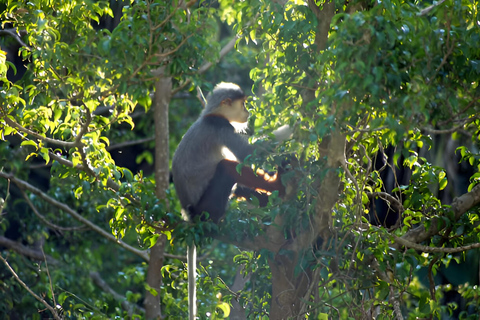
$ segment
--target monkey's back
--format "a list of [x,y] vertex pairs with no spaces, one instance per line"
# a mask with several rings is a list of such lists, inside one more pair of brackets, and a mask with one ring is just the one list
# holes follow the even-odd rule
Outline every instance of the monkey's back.
[[209,182],[214,175],[217,165],[224,157],[222,151],[224,147],[229,148],[238,157],[242,159],[250,152],[250,148],[247,142],[236,133],[233,127],[225,118],[207,115],[198,119],[189,129],[178,146],[173,158],[172,163],[173,182],[178,196],[183,208],[197,204],[197,203],[207,187]]

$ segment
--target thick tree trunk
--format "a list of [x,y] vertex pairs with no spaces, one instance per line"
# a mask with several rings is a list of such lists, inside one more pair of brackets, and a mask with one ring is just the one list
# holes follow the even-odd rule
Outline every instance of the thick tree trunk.
[[144,299],[145,317],[147,319],[161,319],[160,296],[160,287],[162,283],[161,270],[163,266],[164,258],[164,252],[166,240],[165,236],[161,235],[157,240],[156,244],[151,248],[150,255],[150,260],[147,273],[146,280],[147,284],[158,293],[154,294],[150,293],[147,289],[145,300]]
[[[169,139],[168,116],[168,107],[170,102],[172,89],[172,84],[171,77],[162,77],[155,83],[155,92],[153,101],[153,105],[155,129],[155,168],[156,194],[158,198],[165,198],[169,182]],[[163,266],[166,240],[164,235],[160,235],[156,243],[151,249],[146,281],[150,288],[156,290],[157,294],[152,294],[147,289],[144,305],[146,311],[145,315],[147,319],[161,319],[160,296],[160,287],[162,282],[161,269]]]
[[[297,266],[302,263],[303,251],[309,249],[319,236],[325,239],[330,236],[330,232],[332,209],[338,199],[338,187],[340,180],[337,170],[344,163],[345,151],[345,136],[337,132],[333,132],[330,138],[330,145],[326,154],[328,158],[329,173],[320,183],[318,188],[319,194],[315,208],[315,214],[312,218],[312,228],[306,230],[289,241],[291,243],[280,246],[283,250],[276,251],[274,258],[268,260],[272,275],[272,298],[270,312],[270,319],[304,319],[303,310],[306,310],[303,299],[309,300],[310,291],[314,290],[312,270],[308,267],[300,271]],[[335,5],[333,1],[327,1],[320,8],[314,0],[309,0],[308,5],[316,17],[318,22],[315,39],[316,49],[318,53],[326,49],[331,20],[335,13]],[[315,90],[306,90],[302,95],[305,105],[315,99]],[[283,235],[271,231],[271,239],[276,239],[277,242],[284,241]]]
[[272,275],[272,299],[270,315],[270,319],[286,319],[295,318],[302,319],[305,317],[300,315],[299,314],[302,308],[301,300],[306,294],[310,286],[311,270],[305,270],[296,275],[295,274],[295,269],[299,259],[279,254],[273,259],[269,259],[269,264]]

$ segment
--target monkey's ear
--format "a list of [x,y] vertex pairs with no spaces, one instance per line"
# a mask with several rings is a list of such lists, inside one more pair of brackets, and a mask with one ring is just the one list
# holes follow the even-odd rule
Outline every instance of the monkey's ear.
[[221,104],[224,105],[229,105],[229,107],[232,103],[232,100],[229,98],[222,100]]

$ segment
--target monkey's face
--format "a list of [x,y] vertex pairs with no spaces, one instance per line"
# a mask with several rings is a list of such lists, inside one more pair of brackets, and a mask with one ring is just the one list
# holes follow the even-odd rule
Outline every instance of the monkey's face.
[[220,111],[223,116],[231,122],[244,123],[248,121],[249,113],[246,108],[245,103],[246,99],[239,99],[233,100],[227,99],[222,102],[221,109]]

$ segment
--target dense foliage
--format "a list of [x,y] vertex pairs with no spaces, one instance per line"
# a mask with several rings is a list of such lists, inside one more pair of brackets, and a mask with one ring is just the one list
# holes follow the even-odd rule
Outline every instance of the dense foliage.
[[[148,294],[161,298],[161,314],[172,320],[187,318],[185,246],[194,241],[200,246],[198,292],[200,318],[397,319],[477,319],[480,312],[479,264],[480,140],[480,5],[478,1],[274,1],[134,1],[126,2],[41,0],[30,2],[8,1],[3,8],[0,35],[0,245],[2,262],[0,272],[0,312],[10,318],[99,318],[161,316],[145,301]],[[168,161],[183,133],[200,113],[202,98],[197,95],[197,87],[207,92],[219,81],[235,81],[252,94],[249,127],[250,139],[269,146],[269,154],[255,154],[245,160],[246,164],[273,170],[287,159],[289,171],[281,177],[291,191],[285,200],[274,194],[266,209],[233,200],[223,223],[217,226],[207,222],[192,227],[183,222],[173,185],[165,185]],[[284,142],[275,142],[271,132],[288,123],[294,134]],[[155,265],[163,283],[158,289],[149,279],[149,266]],[[215,229],[215,240],[204,235]],[[170,95],[154,95],[167,88]],[[159,137],[157,127],[168,128]],[[161,245],[160,257],[152,250]]]

